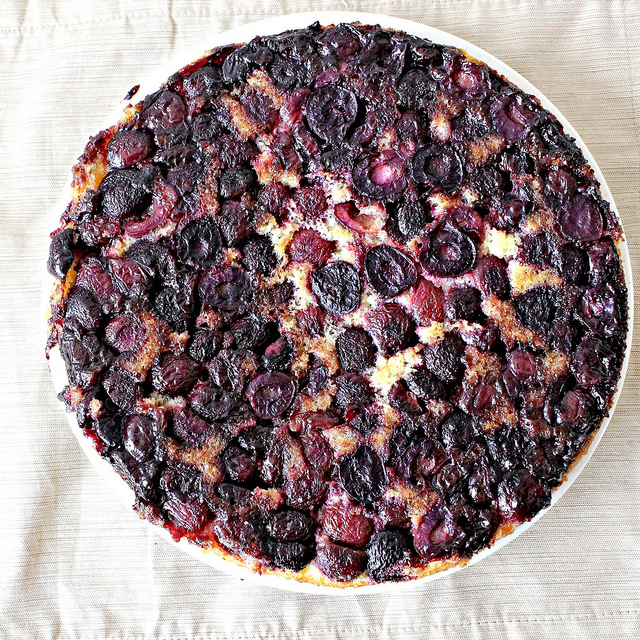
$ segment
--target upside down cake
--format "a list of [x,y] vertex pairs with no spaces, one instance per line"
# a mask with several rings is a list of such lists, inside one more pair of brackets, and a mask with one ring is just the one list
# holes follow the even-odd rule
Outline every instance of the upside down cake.
[[120,123],[92,137],[74,170],[73,196],[52,239],[48,266],[56,281],[51,302],[49,347],[58,346],[69,379],[61,397],[88,437],[134,492],[140,515],[193,543],[254,570],[325,585],[354,586],[415,578],[461,564],[549,505],[551,495],[609,411],[622,365],[627,327],[627,295],[617,244],[623,233],[580,149],[538,101],[460,50],[394,31],[351,24],[315,26],[220,48],[171,76],[160,90],[127,109]]

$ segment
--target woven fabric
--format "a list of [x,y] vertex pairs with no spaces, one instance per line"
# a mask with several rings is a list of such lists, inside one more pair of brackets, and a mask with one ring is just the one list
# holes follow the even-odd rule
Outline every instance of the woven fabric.
[[[310,3],[297,0],[194,1],[190,0],[67,0],[4,0],[0,5],[0,248],[0,637],[5,638],[223,639],[416,638],[638,638],[640,634],[640,452],[637,425],[640,412],[640,355],[634,350],[620,403],[602,442],[584,472],[555,508],[526,533],[478,565],[400,595],[325,597],[275,591],[229,577],[194,560],[159,538],[113,495],[79,449],[55,395],[44,357],[42,286],[52,209],[84,144],[131,86],[177,53],[200,45],[205,51],[209,36],[249,21],[311,9]],[[458,35],[486,49],[523,74],[552,100],[579,132],[602,169],[621,213],[633,257],[640,255],[640,7],[637,1],[465,0],[317,0],[313,9],[371,11],[416,20]],[[635,280],[640,283],[640,267],[634,261]]]

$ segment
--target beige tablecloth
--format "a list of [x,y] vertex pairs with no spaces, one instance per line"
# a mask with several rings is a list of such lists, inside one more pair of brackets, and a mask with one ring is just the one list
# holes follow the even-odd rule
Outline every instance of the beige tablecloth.
[[402,595],[354,596],[340,599],[274,591],[234,579],[198,563],[157,537],[114,497],[80,451],[54,393],[43,356],[40,292],[51,210],[84,143],[133,84],[184,47],[207,46],[208,36],[248,21],[311,9],[349,9],[385,13],[430,24],[474,42],[508,63],[539,87],[577,128],[600,165],[618,205],[634,256],[640,255],[640,5],[639,1],[465,0],[322,0],[314,4],[300,0],[142,0],[69,0],[1,0],[0,9],[0,489],[0,638],[21,638],[285,639],[354,638],[640,638],[640,446],[637,427],[640,415],[640,360],[636,349],[618,409],[601,444],[582,475],[557,506],[528,532],[480,564]]

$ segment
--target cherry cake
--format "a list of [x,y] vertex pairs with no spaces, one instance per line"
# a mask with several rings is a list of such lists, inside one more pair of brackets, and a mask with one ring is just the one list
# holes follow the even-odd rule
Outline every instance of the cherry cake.
[[352,586],[413,579],[464,563],[549,505],[552,494],[608,414],[622,367],[627,328],[627,295],[618,248],[623,233],[580,149],[539,102],[463,51],[379,27],[344,24],[327,28],[318,25],[218,49],[170,77],[160,90],[127,109],[120,123],[92,137],[74,170],[73,196],[52,239],[48,267],[56,279],[51,301],[49,349],[57,345],[69,380],[60,396],[97,449],[135,493],[137,513],[173,534],[252,570],[323,585]]

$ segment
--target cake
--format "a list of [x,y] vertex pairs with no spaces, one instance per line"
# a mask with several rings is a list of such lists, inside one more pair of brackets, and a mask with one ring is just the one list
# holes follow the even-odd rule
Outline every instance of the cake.
[[51,240],[48,269],[55,278],[50,307],[48,348],[64,361],[68,380],[60,397],[96,448],[134,492],[138,514],[180,538],[258,573],[279,575],[303,582],[342,587],[414,579],[462,564],[543,510],[610,411],[626,348],[627,294],[618,247],[623,232],[580,148],[540,102],[461,50],[372,25],[314,26],[216,49],[170,77],[159,90],[126,109],[122,121],[91,138],[73,171],[73,195]]

